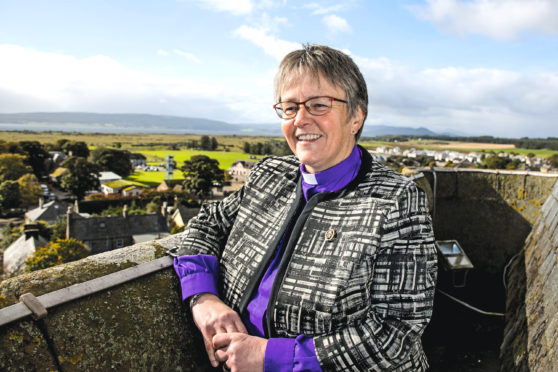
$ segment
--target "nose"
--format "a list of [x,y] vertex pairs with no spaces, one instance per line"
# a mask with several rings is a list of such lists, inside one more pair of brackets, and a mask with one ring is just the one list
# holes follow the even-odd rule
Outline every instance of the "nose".
[[309,118],[311,115],[304,104],[299,104],[299,108],[294,118],[293,125],[297,127],[303,126],[307,124],[309,122]]

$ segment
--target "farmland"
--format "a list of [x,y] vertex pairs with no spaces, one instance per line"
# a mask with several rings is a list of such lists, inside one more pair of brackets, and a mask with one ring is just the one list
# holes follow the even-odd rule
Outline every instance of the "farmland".
[[[184,177],[179,169],[185,161],[196,155],[203,154],[217,160],[221,169],[228,169],[235,160],[250,160],[251,156],[243,152],[243,146],[245,142],[252,144],[270,141],[284,141],[283,137],[241,136],[234,135],[214,136],[219,144],[217,151],[206,151],[191,149],[193,141],[200,141],[201,135],[194,135],[123,133],[111,133],[45,132],[21,131],[5,131],[0,133],[0,138],[5,142],[38,141],[44,144],[53,143],[61,139],[85,142],[90,149],[101,147],[114,147],[145,155],[149,165],[159,166],[164,163],[167,155],[172,155],[177,163],[177,169],[173,175],[176,180]],[[511,152],[522,155],[533,154],[540,157],[548,157],[558,152],[545,149],[527,149],[517,148],[512,144],[486,143],[442,140],[432,139],[412,139],[399,142],[395,141],[379,140],[375,138],[364,138],[359,142],[365,148],[373,150],[380,146],[391,148],[398,146],[403,150],[412,148],[438,151],[449,150],[464,152]],[[165,172],[159,171],[141,171],[129,176],[128,180],[150,185],[159,184],[165,177]],[[258,155],[254,160],[261,159]]]

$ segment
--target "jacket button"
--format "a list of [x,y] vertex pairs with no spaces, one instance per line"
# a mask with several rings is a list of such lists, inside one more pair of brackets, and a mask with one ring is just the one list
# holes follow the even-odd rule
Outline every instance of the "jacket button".
[[336,235],[336,233],[334,229],[330,229],[325,232],[325,237],[326,241],[333,241],[335,239]]

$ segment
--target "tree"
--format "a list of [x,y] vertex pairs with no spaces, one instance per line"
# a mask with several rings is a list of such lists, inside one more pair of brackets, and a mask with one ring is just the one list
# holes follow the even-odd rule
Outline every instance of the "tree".
[[46,176],[48,172],[47,167],[47,160],[51,158],[46,151],[41,143],[37,141],[22,141],[19,143],[21,148],[27,156],[27,162],[32,168],[34,173],[39,179],[43,176]]
[[197,156],[192,156],[190,160],[186,161],[181,169],[183,172],[185,179],[184,184],[185,188],[199,197],[204,197],[208,195],[214,182],[222,182],[224,178],[224,172],[219,167],[219,162],[205,155],[195,155]]
[[68,239],[59,239],[50,243],[46,246],[37,250],[25,263],[25,270],[29,272],[38,270],[77,260],[88,256],[89,251],[85,244],[75,239],[72,238]]
[[21,198],[21,202],[24,207],[28,207],[37,204],[39,199],[43,195],[43,191],[36,176],[31,173],[29,173],[22,176],[17,180],[19,187]]
[[548,158],[549,161],[551,166],[554,168],[558,168],[558,154],[554,154]]
[[0,184],[0,211],[6,211],[12,208],[16,208],[20,206],[21,202],[21,198],[18,181],[13,181],[9,180]]
[[65,218],[59,218],[54,225],[51,225],[51,229],[52,233],[50,240],[52,242],[56,241],[58,239],[65,239],[66,235],[66,229],[67,219]]
[[70,157],[60,165],[66,169],[61,178],[61,185],[62,189],[71,193],[79,200],[83,199],[87,191],[96,189],[100,187],[98,176],[98,166],[89,162],[81,157]]
[[18,154],[12,154],[6,153],[4,154],[0,154],[0,183],[9,180],[16,180],[22,176],[27,173],[32,173],[33,171],[31,167],[25,163],[26,157],[22,155]]
[[210,142],[210,150],[214,151],[217,150],[218,146],[218,142],[216,138],[215,137],[211,137]]
[[92,162],[98,165],[100,170],[105,171],[111,171],[124,178],[133,173],[133,168],[130,159],[130,152],[126,150],[110,149],[100,147],[92,152],[91,156],[92,158]]
[[249,154],[251,149],[250,143],[248,142],[244,142],[243,147],[243,152]]
[[90,155],[90,152],[88,147],[86,143],[82,141],[66,141],[62,146],[62,150],[67,154],[73,156],[77,156],[81,157],[86,158]]
[[201,137],[200,142],[200,146],[202,150],[211,150],[211,142],[209,136],[205,135]]

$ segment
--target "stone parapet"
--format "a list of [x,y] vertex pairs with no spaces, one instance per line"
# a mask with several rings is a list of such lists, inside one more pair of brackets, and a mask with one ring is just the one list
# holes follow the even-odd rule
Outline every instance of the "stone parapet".
[[[45,371],[56,370],[73,371],[96,370],[155,370],[198,371],[209,370],[210,366],[204,358],[203,345],[189,318],[189,312],[181,303],[179,295],[179,282],[171,267],[101,292],[50,309],[46,318],[36,321],[28,318],[0,327],[0,370],[30,370]],[[177,237],[173,236],[150,243],[139,244],[125,248],[88,257],[82,260],[11,278],[0,283],[0,308],[16,303],[21,294],[30,292],[37,296],[150,261],[164,255],[165,250],[175,244]]]
[[558,305],[558,184],[556,184],[547,200],[541,208],[540,215],[526,241],[524,248],[510,269],[508,280],[507,315],[504,341],[501,348],[501,356],[502,362],[501,371],[526,371],[541,372],[558,371],[558,317],[557,313]]

